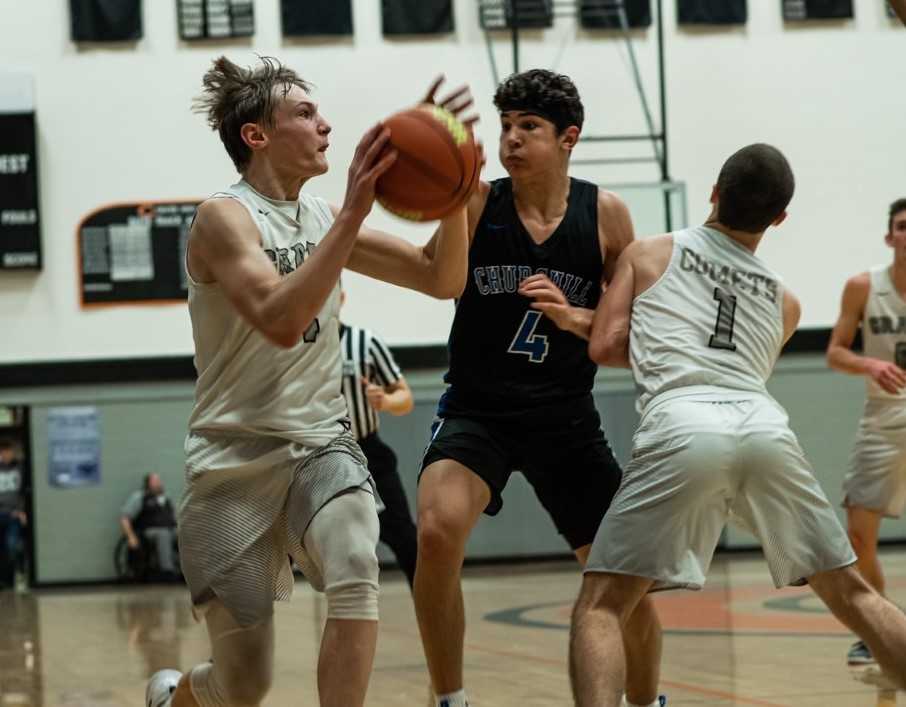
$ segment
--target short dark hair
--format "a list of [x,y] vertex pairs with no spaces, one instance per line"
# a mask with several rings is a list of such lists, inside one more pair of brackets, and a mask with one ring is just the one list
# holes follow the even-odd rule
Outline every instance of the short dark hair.
[[888,225],[888,232],[892,231],[893,221],[896,215],[903,211],[906,211],[906,198],[901,198],[896,200],[890,205]]
[[775,147],[760,143],[747,146],[734,153],[724,164],[718,177],[718,220],[726,227],[748,233],[759,233],[764,231],[784,212],[791,200],[795,189],[795,179],[789,163],[783,154]]
[[532,112],[554,123],[559,134],[569,127],[574,125],[581,130],[584,120],[584,109],[579,94],[572,80],[567,76],[543,69],[534,69],[520,73],[511,75],[498,86],[494,98],[494,104],[501,113],[514,110]]
[[223,143],[236,168],[240,173],[247,167],[251,157],[251,150],[243,140],[240,131],[245,123],[261,123],[272,128],[277,92],[284,98],[294,85],[308,92],[311,86],[294,71],[284,66],[276,59],[269,57],[259,57],[261,64],[255,67],[240,67],[222,55],[213,61],[213,66],[203,77],[203,93],[193,102],[193,108],[198,112],[205,113],[210,127],[218,132]]

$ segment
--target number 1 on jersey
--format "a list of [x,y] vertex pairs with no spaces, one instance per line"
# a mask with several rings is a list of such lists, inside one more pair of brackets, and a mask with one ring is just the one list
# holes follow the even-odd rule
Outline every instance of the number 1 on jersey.
[[536,327],[542,316],[541,312],[529,309],[526,313],[508,350],[511,353],[527,355],[530,362],[537,363],[543,362],[547,356],[549,344],[547,336],[535,334]]
[[719,302],[718,313],[714,333],[710,338],[708,346],[712,348],[736,351],[736,344],[732,341],[737,303],[737,298],[718,287],[714,291],[714,299]]

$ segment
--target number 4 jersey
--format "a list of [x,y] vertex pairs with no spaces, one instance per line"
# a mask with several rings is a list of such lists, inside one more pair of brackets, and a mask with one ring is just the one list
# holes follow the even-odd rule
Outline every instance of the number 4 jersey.
[[510,178],[494,180],[470,248],[467,285],[457,307],[449,341],[450,367],[444,381],[451,385],[440,402],[439,414],[495,417],[519,415],[548,408],[552,404],[589,397],[597,368],[587,355],[587,341],[560,329],[545,316],[531,307],[532,300],[516,292],[520,283],[529,276],[543,272],[560,288],[572,306],[595,309],[600,295],[603,268],[597,217],[598,186],[578,179],[571,179],[566,213],[556,230],[540,245],[534,242],[517,215]]
[[[864,310],[862,323],[863,351],[866,356],[896,363],[901,368],[906,369],[906,304],[891,280],[889,266],[878,266],[869,270],[870,282],[870,289]],[[901,391],[900,395],[891,395],[878,386],[870,377],[866,377],[867,393],[870,398],[878,398],[888,400],[906,400],[906,391]]]
[[630,357],[642,409],[655,397],[668,391],[691,386],[703,386],[766,393],[765,385],[783,345],[783,289],[779,277],[751,252],[721,232],[704,226],[673,233],[673,255],[661,278],[633,301],[630,334]]

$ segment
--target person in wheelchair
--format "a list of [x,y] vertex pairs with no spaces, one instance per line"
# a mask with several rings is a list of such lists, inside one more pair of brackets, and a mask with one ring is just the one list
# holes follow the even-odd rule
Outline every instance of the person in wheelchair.
[[166,496],[161,478],[157,473],[149,473],[144,477],[142,489],[134,491],[127,500],[121,510],[120,524],[131,553],[153,553],[156,557],[156,562],[144,562],[144,566],[150,568],[149,579],[158,579],[168,581],[174,581],[180,578],[176,546],[177,526],[175,513],[172,503]]
[[0,589],[14,586],[16,569],[21,570],[24,558],[23,545],[24,529],[27,523],[27,516],[24,509],[24,499],[22,491],[22,480],[21,461],[18,446],[10,439],[0,439]]

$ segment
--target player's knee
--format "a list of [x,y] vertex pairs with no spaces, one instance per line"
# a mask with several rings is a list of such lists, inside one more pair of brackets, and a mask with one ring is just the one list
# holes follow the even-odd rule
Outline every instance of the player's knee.
[[335,619],[378,620],[379,569],[376,551],[376,539],[365,533],[353,534],[344,545],[342,557],[336,558],[330,564],[330,570],[325,576],[325,593],[327,600],[327,618]]
[[468,537],[469,529],[461,520],[441,511],[427,510],[419,513],[417,529],[418,535],[418,551],[428,560],[441,560],[445,558],[458,556],[464,547]]
[[342,619],[377,620],[378,616],[379,566],[376,551],[378,530],[367,518],[363,517],[358,525],[353,517],[342,531],[342,538],[338,538],[329,548],[324,576],[329,618]]

